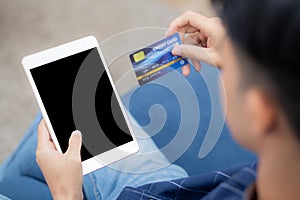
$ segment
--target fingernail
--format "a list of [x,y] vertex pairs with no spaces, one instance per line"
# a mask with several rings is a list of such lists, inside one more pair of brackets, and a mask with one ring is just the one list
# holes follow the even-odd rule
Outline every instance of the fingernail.
[[82,135],[80,131],[76,130],[74,131],[73,131],[72,135],[80,136],[81,138]]
[[184,76],[188,76],[189,74],[189,69],[185,67],[183,67],[182,70],[182,72]]
[[183,74],[186,75],[188,71],[187,70],[186,68],[181,69],[183,70]]
[[174,31],[170,29],[168,29],[165,33],[166,37],[167,36],[171,35]]
[[173,47],[172,54],[175,55],[182,55],[182,49],[178,46],[180,45],[176,45]]

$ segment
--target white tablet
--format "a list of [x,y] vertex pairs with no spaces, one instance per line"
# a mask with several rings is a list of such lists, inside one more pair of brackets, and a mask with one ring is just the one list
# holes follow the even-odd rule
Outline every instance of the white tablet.
[[83,142],[81,153],[83,169],[83,175],[107,165],[133,154],[138,151],[138,145],[135,138],[127,116],[105,61],[95,37],[91,36],[58,46],[23,58],[22,62],[47,125],[53,141],[58,151],[63,153],[67,150],[69,137],[74,130],[79,130],[82,132]]

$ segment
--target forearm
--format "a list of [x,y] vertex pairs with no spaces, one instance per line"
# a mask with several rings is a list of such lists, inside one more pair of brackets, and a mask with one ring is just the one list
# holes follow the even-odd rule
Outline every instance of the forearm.
[[63,191],[56,193],[52,193],[52,195],[54,200],[81,200],[83,199],[83,195],[82,191],[74,192]]

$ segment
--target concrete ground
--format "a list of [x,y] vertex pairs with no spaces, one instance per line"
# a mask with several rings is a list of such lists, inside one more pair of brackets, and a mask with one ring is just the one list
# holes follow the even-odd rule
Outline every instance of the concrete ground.
[[112,35],[128,29],[143,27],[163,27],[167,28],[170,21],[184,11],[188,9],[196,11],[206,15],[213,15],[207,0],[191,0],[185,1],[175,0],[154,0],[150,1],[132,0],[112,0],[108,1],[100,0],[88,0],[82,1],[66,0],[62,1],[54,0],[47,1],[33,0],[20,1],[18,0],[0,0],[0,89],[1,96],[0,105],[0,163],[4,160],[15,147],[39,110],[33,94],[21,65],[21,60],[23,56],[87,35],[95,35],[100,42]]

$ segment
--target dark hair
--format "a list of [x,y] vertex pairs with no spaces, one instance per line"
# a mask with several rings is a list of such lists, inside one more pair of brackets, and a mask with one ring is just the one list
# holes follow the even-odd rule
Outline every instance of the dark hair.
[[298,135],[300,140],[300,60],[300,0],[211,0],[223,22],[235,46],[242,50],[255,65],[249,65],[245,66],[258,76],[263,76],[276,91],[275,99],[285,114],[291,126]]

